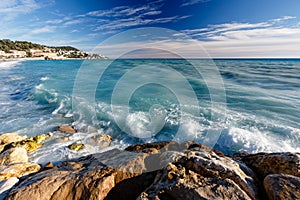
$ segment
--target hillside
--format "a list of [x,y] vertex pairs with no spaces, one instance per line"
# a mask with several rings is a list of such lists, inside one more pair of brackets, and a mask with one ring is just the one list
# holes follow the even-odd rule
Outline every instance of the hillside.
[[78,49],[71,46],[48,46],[34,43],[26,41],[12,41],[8,39],[4,39],[0,40],[0,58],[25,58],[38,57],[42,57],[47,60],[48,59],[64,59],[69,58],[90,59],[88,58],[97,59],[101,58],[99,59],[105,58],[104,56],[95,54],[91,54],[81,51]]

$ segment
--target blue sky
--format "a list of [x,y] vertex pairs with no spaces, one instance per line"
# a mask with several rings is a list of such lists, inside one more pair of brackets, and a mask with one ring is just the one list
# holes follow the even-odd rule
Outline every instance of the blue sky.
[[[97,45],[108,38],[118,33],[135,28],[146,27],[159,27],[171,29],[188,36],[195,40],[199,41],[212,57],[300,57],[300,0],[153,0],[131,0],[126,1],[114,0],[50,0],[46,1],[32,0],[1,0],[0,5],[0,38],[8,38],[14,40],[26,40],[48,45],[71,45],[86,51],[90,51]],[[187,44],[168,44],[173,47]]]

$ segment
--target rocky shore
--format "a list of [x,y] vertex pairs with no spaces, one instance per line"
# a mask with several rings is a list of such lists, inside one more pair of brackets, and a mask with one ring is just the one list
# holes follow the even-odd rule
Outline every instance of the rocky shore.
[[[300,153],[259,153],[255,154],[239,153],[232,156],[227,156],[220,152],[200,144],[192,142],[187,142],[180,144],[172,141],[168,142],[151,143],[129,146],[125,150],[113,149],[104,152],[66,161],[55,166],[51,161],[45,165],[30,162],[27,153],[33,151],[42,146],[44,141],[51,137],[53,133],[43,134],[29,138],[13,133],[0,134],[0,199],[11,200],[29,200],[38,199],[42,200],[81,199],[137,199],[141,200],[152,199],[169,199],[173,200],[186,199],[272,199],[300,199]],[[105,146],[109,146],[112,139],[109,135],[103,135],[94,139]],[[76,134],[76,130],[68,126],[61,126],[57,130],[69,134]],[[84,148],[84,144],[76,144],[68,146],[72,150],[77,151]]]

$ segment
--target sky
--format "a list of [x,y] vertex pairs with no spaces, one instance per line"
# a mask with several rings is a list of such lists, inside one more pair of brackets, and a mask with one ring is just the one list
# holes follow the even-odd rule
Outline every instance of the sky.
[[[97,45],[107,41],[106,46],[111,45],[117,48],[133,47],[137,49],[147,43],[147,47],[156,47],[167,50],[180,49],[191,52],[194,56],[199,52],[199,48],[194,48],[196,42],[207,52],[210,57],[221,58],[270,58],[300,58],[300,0],[153,0],[130,0],[124,1],[116,0],[3,0],[0,3],[0,39],[24,40],[51,46],[70,45],[89,52],[97,49]],[[156,27],[172,30],[173,36],[170,40],[169,35],[159,38],[160,33],[153,34],[148,31],[147,27]],[[140,39],[130,39],[126,40],[124,32],[130,31]],[[132,31],[138,28],[146,28],[147,37],[141,37],[138,31]],[[111,38],[123,33],[123,40],[113,44]],[[98,47],[99,53],[106,54],[101,52],[101,48]]]

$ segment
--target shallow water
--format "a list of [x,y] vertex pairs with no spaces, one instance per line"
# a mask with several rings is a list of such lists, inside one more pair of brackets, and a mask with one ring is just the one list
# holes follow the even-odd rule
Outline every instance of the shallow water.
[[[34,135],[45,132],[54,131],[57,126],[63,124],[73,124],[80,132],[70,137],[70,141],[62,142],[56,140],[64,134],[56,132],[54,138],[46,142],[42,148],[30,155],[32,160],[42,163],[48,160],[57,161],[91,153],[108,150],[95,145],[90,139],[91,136],[104,133],[112,136],[115,140],[110,148],[116,147],[122,148],[133,143],[168,140],[174,140],[179,141],[192,140],[203,143],[210,141],[212,135],[216,136],[213,142],[207,143],[226,153],[233,153],[237,151],[257,152],[300,151],[300,60],[215,60],[218,71],[212,70],[210,61],[204,60],[193,60],[192,63],[201,67],[200,74],[190,62],[183,60],[154,59],[136,60],[114,60],[110,65],[106,66],[110,61],[97,60],[91,61],[40,61],[4,62],[0,63],[0,133],[17,131],[21,134]],[[76,141],[80,141],[86,144],[87,148],[79,153],[68,150],[66,146]],[[101,79],[99,72],[103,71]],[[227,96],[222,100],[222,94]],[[221,80],[217,79],[220,74]]]

